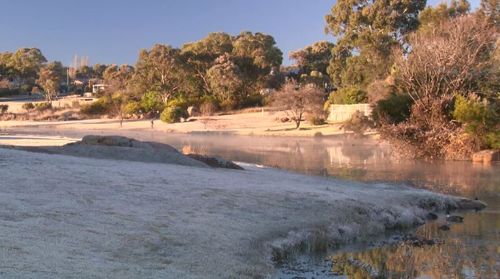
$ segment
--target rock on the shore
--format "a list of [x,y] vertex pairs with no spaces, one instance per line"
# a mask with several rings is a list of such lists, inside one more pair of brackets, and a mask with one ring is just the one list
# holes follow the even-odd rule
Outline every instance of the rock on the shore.
[[475,162],[490,163],[496,161],[500,161],[500,150],[485,150],[474,153],[472,156],[472,161]]
[[55,147],[45,148],[51,153],[75,156],[103,159],[125,160],[132,161],[156,163],[163,163],[199,167],[209,167],[205,163],[195,160],[184,155],[170,145],[152,142],[144,142],[121,136],[103,136],[89,135],[84,137],[81,141],[65,145],[61,147]]
[[190,157],[191,158],[202,162],[206,164],[211,167],[218,168],[223,168],[239,170],[244,170],[243,168],[236,164],[231,161],[223,159],[219,157],[215,156],[208,156],[196,154],[187,154],[186,156]]

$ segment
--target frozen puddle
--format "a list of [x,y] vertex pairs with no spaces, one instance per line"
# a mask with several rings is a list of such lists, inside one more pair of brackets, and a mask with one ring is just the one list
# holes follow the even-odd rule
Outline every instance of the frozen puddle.
[[323,249],[327,246],[351,241],[382,233],[387,229],[410,227],[422,223],[427,212],[459,207],[479,206],[475,202],[408,188],[345,182],[333,179],[306,176],[272,169],[249,167],[244,171],[190,167],[175,165],[94,159],[36,153],[0,148],[0,278],[270,278],[276,274],[274,263],[284,260],[297,251]]

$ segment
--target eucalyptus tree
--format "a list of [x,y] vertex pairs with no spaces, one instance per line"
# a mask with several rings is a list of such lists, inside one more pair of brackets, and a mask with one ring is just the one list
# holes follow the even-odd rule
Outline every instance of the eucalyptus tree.
[[327,41],[320,41],[314,43],[299,50],[294,51],[290,53],[290,58],[296,61],[297,65],[301,70],[302,73],[309,74],[313,71],[317,71],[327,75],[327,69],[331,59],[332,59],[332,50],[335,44]]
[[228,109],[234,109],[241,102],[244,96],[242,96],[244,83],[242,74],[238,65],[235,64],[232,58],[229,54],[225,54],[216,59],[215,64],[207,72],[208,81],[215,98],[219,101],[222,107]]
[[453,0],[449,3],[442,3],[436,6],[429,6],[424,9],[419,15],[419,24],[418,32],[429,32],[435,28],[438,24],[443,24],[449,20],[456,17],[465,15],[469,13],[470,7],[470,3],[466,0]]
[[115,65],[109,65],[104,71],[102,75],[105,82],[107,86],[106,92],[109,96],[118,91],[123,92],[128,92],[129,87],[130,83],[135,71],[133,67],[129,65],[124,64],[119,66]]
[[418,28],[418,14],[425,8],[426,0],[416,0],[412,1],[402,0],[389,1],[385,0],[338,0],[326,18],[327,25],[326,31],[337,38],[336,44],[332,51],[332,57],[328,71],[335,85],[339,87],[354,86],[366,87],[372,80],[384,78],[388,75],[392,64],[391,51],[394,47],[404,47],[406,43],[406,35]]
[[51,103],[57,95],[59,91],[61,82],[63,78],[64,72],[64,66],[58,61],[49,63],[41,68],[39,73],[39,77],[36,82],[43,90],[43,93],[47,102]]
[[221,33],[211,33],[206,37],[198,41],[186,44],[182,46],[181,51],[182,57],[186,67],[185,69],[189,74],[185,76],[186,85],[191,87],[185,89],[188,91],[195,97],[202,97],[199,95],[211,95],[211,86],[207,75],[209,70],[214,64],[217,58],[227,53],[231,53],[233,49],[232,38],[230,34],[219,32]]
[[47,61],[40,50],[36,48],[21,48],[14,52],[13,54],[9,55],[9,59],[7,65],[10,69],[11,76],[16,79],[18,79],[19,86],[26,86],[26,90],[30,90],[30,88],[27,88],[33,86],[38,76],[38,72],[39,72],[41,68]]
[[138,61],[137,60],[135,74],[133,80],[134,86],[141,92],[145,92],[152,91],[160,93],[164,102],[176,95],[184,82],[181,73],[184,66],[181,61],[180,50],[167,45],[156,44],[149,50],[141,50]]

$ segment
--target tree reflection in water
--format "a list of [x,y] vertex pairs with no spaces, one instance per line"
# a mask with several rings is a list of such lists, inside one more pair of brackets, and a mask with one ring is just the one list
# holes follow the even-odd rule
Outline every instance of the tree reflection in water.
[[[499,278],[498,253],[497,249],[498,242],[486,243],[479,245],[465,245],[463,239],[447,237],[444,244],[426,245],[420,247],[405,243],[380,247],[358,252],[348,252],[335,254],[329,257],[333,263],[332,272],[337,275],[343,275],[349,278],[472,278]],[[437,224],[429,224],[419,229],[416,235],[435,236],[440,234],[437,229]]]

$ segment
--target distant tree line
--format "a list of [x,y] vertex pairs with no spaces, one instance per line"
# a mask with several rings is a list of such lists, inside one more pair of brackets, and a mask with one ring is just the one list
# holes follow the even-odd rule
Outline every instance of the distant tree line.
[[[264,97],[259,91],[264,88],[280,88],[283,78],[279,71],[283,59],[281,50],[276,47],[276,42],[272,36],[260,33],[244,32],[235,36],[224,33],[212,33],[198,41],[187,44],[178,49],[168,45],[156,44],[150,49],[141,50],[135,66],[108,67],[104,70],[103,77],[107,87],[99,102],[82,109],[91,113],[112,113],[113,99],[117,100],[124,105],[119,110],[129,115],[134,114],[154,118],[159,117],[166,122],[174,122],[185,116],[188,106],[201,106],[208,103],[216,109],[228,110],[264,104]],[[124,96],[117,99],[116,94]]]

